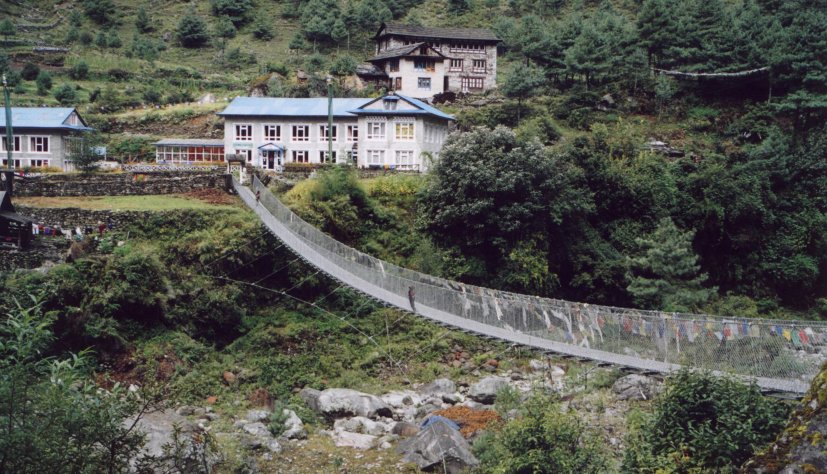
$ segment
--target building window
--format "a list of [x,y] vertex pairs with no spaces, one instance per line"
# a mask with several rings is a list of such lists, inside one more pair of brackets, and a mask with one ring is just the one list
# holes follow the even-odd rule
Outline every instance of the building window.
[[236,124],[235,127],[235,141],[253,141],[252,132],[252,125],[248,124]]
[[450,62],[449,70],[454,71],[461,71],[463,67],[463,60],[461,59],[451,59]]
[[328,151],[324,150],[326,151],[320,151],[319,154],[319,162],[322,163],[335,163],[337,158],[337,151],[334,150],[332,153],[332,159],[328,160]]
[[418,78],[418,88],[421,89],[426,90],[430,90],[431,88],[431,78]]
[[369,166],[383,166],[384,164],[385,150],[366,150],[366,164]]
[[385,122],[367,122],[367,140],[383,140],[386,138],[385,133]]
[[395,123],[395,139],[407,141],[414,140],[414,123],[407,122]]
[[49,165],[49,161],[47,158],[46,160],[40,159],[33,159],[31,160],[30,161],[30,166],[35,168],[39,168],[48,167]]
[[292,141],[297,142],[305,142],[309,141],[309,125],[292,125]]
[[462,80],[462,90],[479,90],[483,89],[484,85],[484,78],[480,78],[464,77]]
[[[328,125],[319,125],[319,142],[328,142]],[[332,133],[332,141],[338,141],[338,126],[333,124]]]
[[399,70],[399,60],[397,59],[391,59],[389,63],[389,68],[390,72],[398,72]]
[[394,89],[397,90],[398,90],[402,89],[402,78],[400,77],[396,77],[394,80]]
[[[17,152],[21,152],[21,136],[13,136],[13,149],[10,151]],[[7,137],[3,136],[2,139],[2,145],[0,145],[0,150],[4,151],[8,151],[8,144]]]
[[471,43],[454,43],[449,46],[450,51],[455,52],[482,52],[486,49],[483,44]]
[[357,142],[358,140],[359,132],[358,125],[347,125],[347,136],[346,138],[347,142]]
[[293,150],[292,153],[293,162],[300,163],[305,163],[309,162],[309,151],[305,150]]
[[49,136],[34,136],[30,138],[30,147],[29,152],[36,153],[49,153]]
[[414,152],[411,150],[396,150],[395,153],[395,166],[399,169],[414,169]]
[[269,124],[263,126],[264,138],[265,141],[281,141],[281,129],[280,125],[275,125]]
[[397,100],[390,99],[387,99],[383,100],[383,106],[384,110],[396,110],[397,106]]
[[432,72],[435,71],[435,63],[433,60],[419,59],[414,59],[414,69],[418,71],[428,71]]
[[486,60],[478,59],[474,59],[472,65],[472,70],[475,72],[485,72],[486,68],[486,64],[487,62]]
[[240,155],[247,163],[251,163],[252,161],[252,150],[250,149],[235,149],[235,153],[236,155]]

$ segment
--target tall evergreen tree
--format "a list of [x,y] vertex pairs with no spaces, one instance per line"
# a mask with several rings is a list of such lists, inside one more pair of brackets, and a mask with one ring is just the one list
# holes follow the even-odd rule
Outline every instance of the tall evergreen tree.
[[178,39],[182,46],[189,48],[197,48],[205,45],[209,40],[209,35],[205,21],[201,17],[196,15],[193,10],[191,10],[180,19],[176,33]]
[[649,309],[659,309],[669,311],[694,311],[709,300],[715,290],[702,287],[708,275],[700,273],[700,267],[697,263],[698,258],[690,245],[695,232],[690,231],[684,232],[677,228],[671,218],[663,218],[652,234],[647,237],[635,239],[641,251],[639,255],[630,259],[630,283],[627,289],[639,305]]
[[0,33],[7,41],[10,36],[14,36],[16,33],[16,29],[13,23],[8,18],[0,21]]
[[666,54],[677,41],[679,26],[678,12],[680,11],[680,6],[676,0],[644,0],[638,15],[638,28],[642,44],[646,48],[650,65],[663,65],[666,61]]
[[566,50],[565,61],[568,71],[575,75],[582,75],[588,89],[594,77],[603,75],[610,70],[610,50],[606,36],[598,28],[594,21],[590,19],[585,22],[582,30],[572,46]]
[[136,15],[135,25],[139,32],[145,33],[154,30],[154,25],[152,20],[146,10],[142,5],[138,11]]
[[501,87],[502,92],[508,97],[517,99],[518,103],[518,114],[517,118],[518,124],[521,119],[523,108],[523,101],[537,94],[545,81],[542,73],[538,68],[520,64],[507,76]]

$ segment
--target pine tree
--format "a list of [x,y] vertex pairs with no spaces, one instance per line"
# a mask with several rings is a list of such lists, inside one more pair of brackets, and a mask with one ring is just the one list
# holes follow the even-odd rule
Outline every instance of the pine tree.
[[501,87],[502,92],[508,97],[517,99],[518,103],[518,114],[517,118],[518,124],[521,119],[524,100],[536,94],[545,81],[542,72],[536,67],[520,64],[509,74]]
[[203,19],[199,16],[195,15],[194,11],[190,10],[180,21],[176,33],[178,39],[182,46],[189,48],[197,48],[206,44],[210,38],[207,30],[207,26]]
[[4,40],[8,40],[10,36],[14,36],[16,33],[16,29],[13,23],[9,19],[5,19],[0,22],[0,34],[6,39]]
[[331,32],[340,13],[338,3],[333,0],[309,0],[303,8],[301,17],[303,32],[308,39],[315,41],[327,41],[331,40]]
[[349,51],[350,43],[349,45],[350,34],[342,18],[343,17],[338,17],[334,23],[330,34],[332,39],[338,44],[345,40],[348,40],[347,48]]
[[649,309],[658,309],[668,311],[696,311],[714,295],[715,289],[703,288],[702,284],[706,281],[708,275],[700,273],[700,267],[697,263],[698,257],[693,251],[691,243],[694,235],[693,231],[681,232],[670,218],[663,218],[652,234],[647,237],[635,239],[641,251],[638,256],[629,259],[630,271],[628,277],[631,281],[627,290],[634,298],[639,306]]
[[565,57],[565,63],[569,72],[576,75],[583,75],[587,89],[595,76],[601,76],[610,70],[610,52],[607,38],[598,28],[593,19],[584,23],[582,31],[571,47],[566,50]]
[[666,53],[676,44],[679,28],[678,12],[682,10],[676,0],[644,0],[638,15],[638,28],[642,44],[647,49],[649,65],[662,65],[667,62]]
[[108,41],[106,35],[103,31],[99,31],[95,39],[95,45],[102,49],[107,47],[108,43]]
[[141,6],[138,11],[136,16],[135,25],[139,32],[145,33],[153,30],[154,26],[150,17],[145,8]]
[[112,0],[83,0],[82,4],[87,16],[98,24],[106,26],[113,22],[117,10]]

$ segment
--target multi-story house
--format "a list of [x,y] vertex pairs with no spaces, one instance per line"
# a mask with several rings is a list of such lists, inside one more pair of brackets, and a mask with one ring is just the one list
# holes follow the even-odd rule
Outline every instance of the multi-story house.
[[429,98],[446,91],[461,92],[482,92],[496,87],[497,45],[501,41],[491,30],[464,28],[439,28],[391,23],[383,23],[376,35],[376,55],[367,61],[388,76],[387,87],[393,91],[420,98]]
[[[52,167],[68,171],[74,169],[71,158],[72,149],[81,139],[80,134],[91,130],[74,108],[24,107],[11,107],[13,140],[11,146],[13,163],[11,164],[15,169]],[[0,113],[0,130],[3,136],[0,142],[0,158],[4,167],[9,166],[7,155],[9,145],[5,132],[6,121],[5,114]]]
[[331,130],[333,156],[329,156],[328,143],[328,98],[266,98],[240,97],[235,99],[219,115],[225,118],[224,150],[228,154],[241,155],[249,164],[269,170],[280,170],[284,163],[350,163],[363,168],[390,168],[404,170],[425,170],[433,159],[437,159],[453,117],[419,100],[401,95],[390,95],[378,98],[334,98],[332,104],[333,126]]

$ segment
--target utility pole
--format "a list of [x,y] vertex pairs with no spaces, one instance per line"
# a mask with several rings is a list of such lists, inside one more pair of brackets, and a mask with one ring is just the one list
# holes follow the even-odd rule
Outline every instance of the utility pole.
[[13,156],[12,151],[14,147],[12,127],[12,118],[10,98],[10,94],[8,88],[6,76],[4,73],[2,79],[4,96],[5,106],[6,144],[8,169],[13,169],[14,167]]
[[328,151],[327,160],[332,162],[333,158],[333,143],[332,141],[333,137],[332,135],[333,117],[332,109],[333,101],[332,78],[329,74],[326,79],[328,88],[328,127],[327,131],[328,147]]

